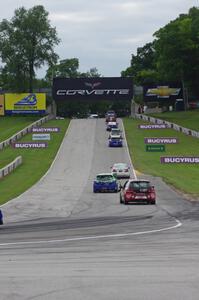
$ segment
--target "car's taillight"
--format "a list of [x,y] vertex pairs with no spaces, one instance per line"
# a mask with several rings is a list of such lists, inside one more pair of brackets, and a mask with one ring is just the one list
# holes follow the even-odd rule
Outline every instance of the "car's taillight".
[[126,190],[125,195],[126,199],[130,199],[134,196],[134,192],[131,190]]
[[154,187],[152,187],[148,189],[148,198],[155,199],[155,192]]
[[126,172],[128,172],[128,169],[123,170]]
[[111,170],[114,172],[117,172],[117,170],[115,169]]

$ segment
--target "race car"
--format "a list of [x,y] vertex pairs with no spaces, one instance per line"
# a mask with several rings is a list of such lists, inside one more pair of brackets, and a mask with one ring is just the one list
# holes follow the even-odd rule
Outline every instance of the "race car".
[[122,139],[121,138],[113,137],[110,139],[109,138],[109,142],[107,143],[109,143],[109,147],[122,147],[123,145]]
[[93,191],[94,193],[101,192],[118,192],[118,183],[116,177],[111,173],[101,173],[97,175],[93,183]]
[[3,214],[1,208],[0,211],[0,225],[3,225]]
[[156,204],[156,196],[155,189],[148,180],[141,180],[143,179],[137,180],[130,179],[122,186],[120,186],[120,203],[128,204],[129,203],[139,203]]
[[106,122],[112,121],[116,121],[117,117],[115,111],[111,110],[109,111],[107,111],[105,115],[105,118]]
[[111,131],[113,127],[114,128],[118,128],[118,126],[117,122],[108,122],[106,128],[107,131]]
[[96,114],[90,114],[88,117],[88,119],[95,119],[99,118],[99,116],[96,112]]
[[110,134],[109,133],[109,138],[112,138],[113,137],[122,139],[123,138],[122,135],[122,131],[118,128],[112,128]]
[[127,163],[114,163],[112,167],[111,166],[111,171],[113,175],[114,175],[118,178],[130,178],[130,168]]

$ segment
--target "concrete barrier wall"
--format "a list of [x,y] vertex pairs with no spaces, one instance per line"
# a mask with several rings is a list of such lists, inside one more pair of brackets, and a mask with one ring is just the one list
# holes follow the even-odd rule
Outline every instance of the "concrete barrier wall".
[[0,179],[4,177],[9,174],[14,170],[20,165],[22,164],[22,156],[18,156],[16,159],[6,166],[4,168],[0,169]]
[[187,135],[189,135],[196,138],[199,138],[199,132],[194,130],[189,129],[178,125],[177,124],[166,121],[165,120],[157,119],[156,118],[141,114],[136,114],[133,116],[137,119],[140,119],[146,121],[157,124],[166,124],[168,128],[171,128],[177,131],[179,131]]
[[6,147],[10,145],[11,143],[16,141],[17,140],[18,140],[26,134],[31,132],[33,127],[42,125],[44,123],[53,118],[52,116],[48,115],[44,117],[31,124],[19,132],[12,136],[6,140],[0,143],[0,150],[1,150]]

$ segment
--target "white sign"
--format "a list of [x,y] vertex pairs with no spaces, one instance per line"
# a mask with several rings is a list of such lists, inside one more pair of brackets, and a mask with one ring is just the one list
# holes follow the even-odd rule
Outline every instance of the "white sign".
[[45,134],[33,134],[32,136],[32,140],[50,140],[51,138],[49,133]]

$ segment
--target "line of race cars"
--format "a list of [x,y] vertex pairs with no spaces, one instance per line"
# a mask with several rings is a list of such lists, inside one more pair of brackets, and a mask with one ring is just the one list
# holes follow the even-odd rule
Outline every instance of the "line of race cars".
[[[120,192],[120,203],[126,204],[133,203],[139,203],[156,204],[156,195],[154,186],[151,185],[150,181],[141,179],[142,180],[134,179],[130,179],[130,167],[125,163],[115,163],[111,168],[111,173],[101,173],[97,175],[93,182],[93,193],[102,192]],[[123,147],[122,136],[122,131],[118,128],[117,117],[114,111],[108,111],[105,116],[106,126],[106,130],[110,132],[109,135],[109,147]],[[127,178],[128,180],[122,185],[117,179]]]
[[118,125],[117,118],[115,112],[111,111],[108,111],[106,114],[106,119],[105,117],[106,123],[106,131],[108,131],[110,132],[109,137],[109,141],[108,143],[109,147],[122,147],[123,145],[122,137],[122,133],[120,129],[119,130]]
[[[120,203],[126,204],[133,203],[141,203],[156,204],[156,196],[155,189],[148,180],[139,180],[130,178],[130,167],[125,163],[115,163],[111,168],[111,173],[101,173],[97,175],[93,182],[93,193],[102,192],[120,192]],[[109,147],[123,147],[122,136],[122,131],[118,127],[117,119],[116,115],[114,111],[108,111],[105,116],[106,122],[106,130],[110,132],[109,135]],[[0,208],[0,225],[3,225],[3,214]],[[125,178],[129,179],[123,185],[117,180]],[[90,116],[90,118],[98,118],[97,114]]]

